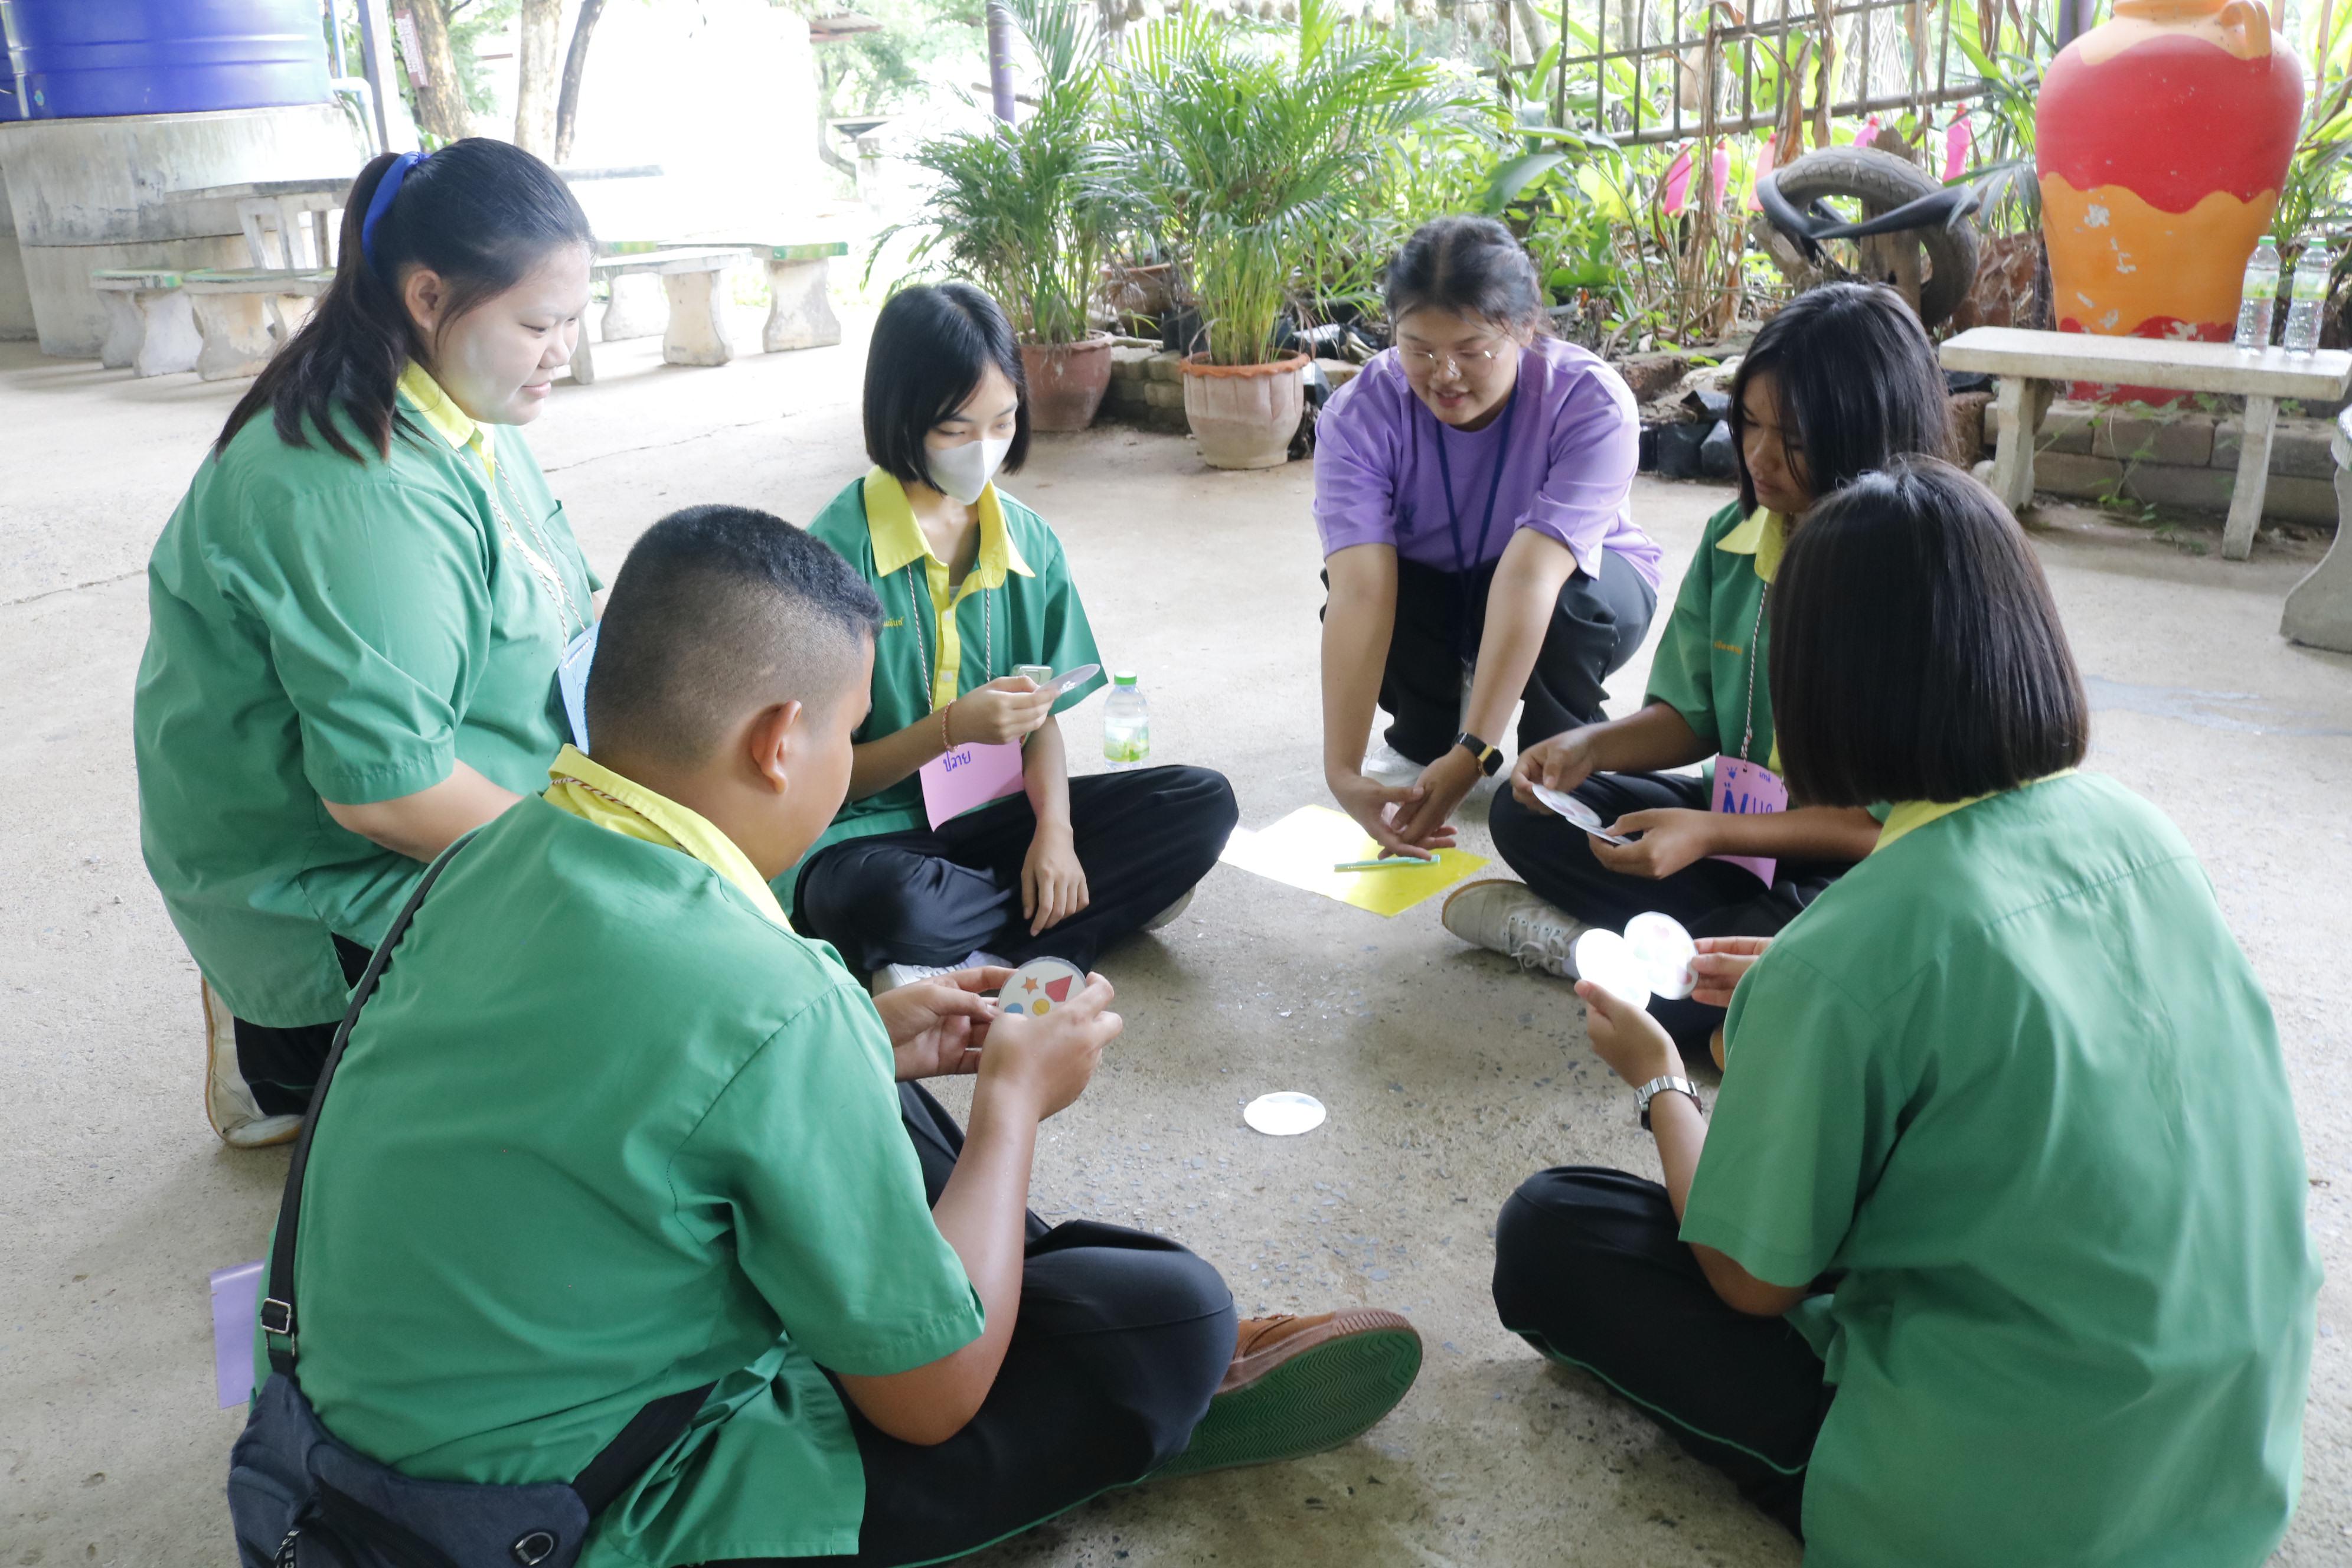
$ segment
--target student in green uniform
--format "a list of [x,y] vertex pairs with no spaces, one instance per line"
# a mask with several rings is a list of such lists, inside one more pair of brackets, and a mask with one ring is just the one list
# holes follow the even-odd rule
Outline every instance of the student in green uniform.
[[1822,503],[1780,563],[1769,667],[1788,777],[1802,798],[1843,807],[1896,801],[1874,849],[1777,937],[1713,940],[1705,983],[1730,1005],[1728,1066],[1710,1120],[1671,1039],[1652,1017],[1582,983],[1596,1050],[1632,1086],[1657,1147],[1664,1185],[1611,1170],[1570,1166],[1531,1177],[1500,1215],[1494,1292],[1503,1322],[1554,1359],[1594,1372],[1803,1537],[1812,1568],[2258,1566],[2282,1539],[2295,1502],[2319,1266],[2305,1224],[2306,1173],[2271,1009],[2186,841],[2157,810],[2111,780],[2072,771],[2084,755],[2088,704],[2044,580],[2022,532],[1981,485],[1942,462],[1906,458]]
[[573,345],[588,296],[591,232],[582,210],[549,167],[505,142],[467,139],[432,154],[383,155],[364,167],[347,201],[338,275],[315,312],[241,398],[153,550],[149,570],[151,624],[133,710],[145,861],[203,977],[209,1118],[225,1141],[244,1147],[291,1139],[357,971],[432,856],[532,789],[564,737],[555,678],[560,655],[593,620],[596,581],[518,429],[538,416]]
[[[768,885],[832,820],[853,773],[881,607],[853,569],[806,534],[759,511],[698,506],[655,524],[618,574],[586,695],[596,760],[562,749],[545,795],[520,805],[462,846],[423,902],[357,1024],[318,1114],[295,1252],[301,1387],[330,1432],[410,1477],[504,1482],[570,1479],[649,1401],[710,1385],[692,1426],[603,1513],[581,1561],[593,1568],[839,1557],[865,1565],[939,1563],[1029,1527],[1115,1485],[1318,1450],[1365,1430],[1402,1397],[1420,1363],[1418,1336],[1386,1311],[1240,1321],[1217,1271],[1171,1240],[1091,1220],[1047,1227],[1024,1211],[1040,1122],[1075,1101],[1120,1022],[1102,978],[1048,1018],[999,1016],[979,993],[1009,974],[971,970],[869,998],[826,945],[795,935]],[[915,1080],[976,1073],[967,1131]]]
[[[996,488],[994,475],[1020,468],[1029,447],[1029,413],[1022,361],[1011,325],[992,298],[966,282],[904,289],[879,312],[869,348],[864,391],[865,441],[875,468],[845,489],[809,526],[864,574],[884,605],[869,715],[859,730],[848,803],[808,858],[776,886],[798,920],[883,987],[969,963],[1014,963],[1053,955],[1087,970],[1109,943],[1174,919],[1217,858],[1239,816],[1223,775],[1200,767],[1161,766],[1070,778],[1057,715],[1103,686],[1100,671],[1055,699],[1017,668],[1049,666],[1057,675],[1101,661],[1059,540],[1038,515]],[[1001,747],[1021,785],[1001,798],[935,821],[929,802],[949,782],[945,765],[972,745]]]
[[[1801,295],[1763,327],[1734,375],[1731,414],[1740,497],[1708,521],[1654,660],[1645,705],[1629,716],[1569,730],[1524,751],[1489,816],[1497,851],[1521,879],[1470,882],[1451,894],[1441,915],[1449,931],[1549,973],[1575,979],[1570,944],[1590,924],[1618,930],[1641,911],[1664,911],[1697,935],[1771,935],[1871,847],[1879,825],[1866,811],[1789,804],[1777,778],[1765,610],[1782,552],[1817,498],[1904,453],[1942,454],[1948,447],[1948,401],[1934,349],[1903,299],[1886,288],[1839,283]],[[1691,1000],[1658,1003],[1658,1014],[1685,1050],[1696,1050],[1723,1021],[1721,1009]],[[1554,815],[1533,795],[1536,783],[1572,795],[1631,844],[1610,846]],[[1717,758],[1704,775],[1668,772]]]

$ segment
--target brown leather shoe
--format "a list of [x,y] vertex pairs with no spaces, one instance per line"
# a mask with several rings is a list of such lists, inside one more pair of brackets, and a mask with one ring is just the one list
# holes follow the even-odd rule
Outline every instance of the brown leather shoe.
[[1217,1393],[1222,1395],[1247,1387],[1292,1358],[1346,1336],[1379,1331],[1415,1334],[1409,1321],[1398,1313],[1376,1309],[1360,1309],[1306,1316],[1281,1314],[1240,1321],[1234,1355]]
[[1367,1431],[1400,1402],[1413,1382],[1422,1363],[1421,1338],[1405,1317],[1376,1308],[1306,1316],[1285,1314],[1241,1321],[1233,1360],[1186,1451],[1155,1473],[1169,1477],[1299,1457],[1333,1448]]

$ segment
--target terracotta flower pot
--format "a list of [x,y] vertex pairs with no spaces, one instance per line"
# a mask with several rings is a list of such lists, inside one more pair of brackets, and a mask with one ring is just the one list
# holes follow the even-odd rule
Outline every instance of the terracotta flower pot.
[[1030,404],[1031,428],[1037,431],[1073,432],[1087,430],[1095,418],[1110,380],[1112,339],[1106,333],[1093,333],[1076,344],[1020,344]]
[[[2246,258],[2271,221],[2298,132],[2304,96],[2301,65],[2262,7],[2246,0],[2116,0],[2114,17],[2061,50],[2046,73],[2037,111],[2037,161],[2057,328],[2099,334],[2229,342],[2233,335]],[[2187,394],[2147,392],[2149,400],[2172,401]]]
[[1304,411],[1304,375],[1309,361],[1306,354],[1294,353],[1273,363],[1247,365],[1215,365],[1205,353],[1189,356],[1181,365],[1186,415],[1203,458],[1213,467],[1233,469],[1269,468],[1284,464]]

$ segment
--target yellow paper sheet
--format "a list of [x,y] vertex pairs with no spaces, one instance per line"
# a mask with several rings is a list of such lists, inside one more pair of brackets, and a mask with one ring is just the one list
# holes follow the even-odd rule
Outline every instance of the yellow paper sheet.
[[1487,858],[1452,848],[1441,851],[1437,860],[1403,868],[1343,872],[1333,870],[1336,864],[1376,858],[1381,847],[1345,814],[1325,806],[1303,806],[1265,830],[1236,829],[1220,858],[1248,871],[1387,917],[1412,907],[1486,867]]

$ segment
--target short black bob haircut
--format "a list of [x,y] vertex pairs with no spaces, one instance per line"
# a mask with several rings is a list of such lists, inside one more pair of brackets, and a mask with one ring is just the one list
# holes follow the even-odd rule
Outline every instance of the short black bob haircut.
[[1030,446],[1031,413],[1024,367],[1014,331],[998,303],[983,290],[965,281],[908,286],[891,297],[877,318],[868,350],[863,395],[863,420],[867,455],[876,465],[902,482],[933,483],[925,460],[924,437],[971,396],[992,363],[1012,383],[1018,398],[1015,433],[1001,468],[1008,473],[1021,468]]
[[1807,291],[1787,304],[1761,327],[1733,375],[1728,416],[1743,514],[1759,505],[1744,456],[1745,395],[1756,375],[1773,375],[1784,439],[1794,433],[1812,496],[1818,499],[1906,453],[1943,458],[1953,455],[1948,395],[1937,354],[1918,320],[1896,291],[1878,284],[1832,283]]
[[1550,330],[1548,302],[1533,260],[1518,238],[1502,222],[1485,216],[1450,216],[1430,220],[1413,232],[1389,264],[1384,279],[1384,304],[1391,324],[1416,310],[1434,308],[1509,329]]
[[1780,752],[1792,798],[1811,805],[1855,806],[1879,801],[1954,802],[2008,789],[2081,763],[2089,736],[2087,697],[2042,570],[2019,525],[1986,487],[1943,460],[1907,456],[1822,500],[1793,534],[1771,590],[1769,673]]
[[614,584],[584,695],[590,738],[599,756],[615,752],[696,764],[719,745],[748,706],[784,698],[824,709],[850,676],[882,617],[871,586],[837,553],[808,532],[763,511],[734,505],[698,505],[675,511],[656,521],[634,543]]

